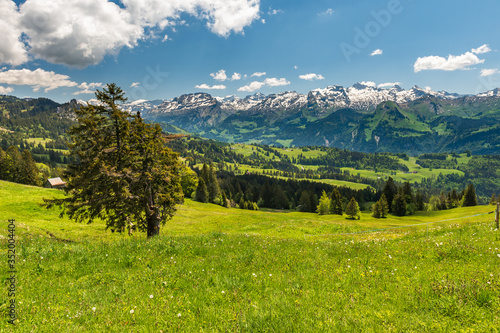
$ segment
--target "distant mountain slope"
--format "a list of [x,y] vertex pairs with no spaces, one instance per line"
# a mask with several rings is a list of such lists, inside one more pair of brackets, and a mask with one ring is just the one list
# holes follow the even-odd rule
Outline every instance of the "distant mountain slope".
[[[293,92],[285,92],[266,96],[260,93],[241,98],[235,96],[215,97],[205,93],[186,94],[170,100],[134,101],[122,105],[123,109],[133,112],[139,111],[147,120],[160,123],[166,131],[195,133],[205,137],[228,142],[254,142],[271,145],[299,146],[316,145],[343,148],[365,152],[402,152],[415,155],[420,153],[469,150],[478,154],[500,154],[500,90],[498,89],[476,95],[463,96],[442,91],[438,93],[415,86],[407,91],[396,85],[385,90],[369,84],[358,83],[351,87],[333,86],[312,90],[306,95]],[[70,110],[76,101],[63,105],[44,99],[23,100],[8,96],[0,96],[0,127],[10,130],[25,128],[35,130],[35,123],[26,127],[18,126],[22,117],[37,119],[37,114],[50,109],[59,120],[71,115],[63,110]],[[5,106],[9,103],[9,112]]]
[[241,98],[233,96],[215,97],[205,93],[199,93],[184,95],[169,101],[164,101],[148,108],[146,104],[126,105],[131,111],[140,106],[148,119],[170,124],[206,137],[231,142],[256,142],[279,145],[322,145],[368,152],[403,152],[414,154],[455,150],[470,150],[475,153],[494,154],[500,153],[498,125],[500,121],[500,89],[472,96],[462,96],[442,91],[437,93],[415,86],[407,91],[398,86],[385,89],[359,83],[347,88],[336,86],[313,90],[306,95],[290,92],[268,95],[257,94]]
[[0,127],[6,129],[3,134],[9,133],[9,143],[20,135],[32,137],[47,137],[56,138],[64,133],[70,127],[73,122],[71,118],[73,114],[69,111],[78,104],[74,101],[64,104],[60,104],[46,98],[28,99],[22,99],[12,96],[0,95]]

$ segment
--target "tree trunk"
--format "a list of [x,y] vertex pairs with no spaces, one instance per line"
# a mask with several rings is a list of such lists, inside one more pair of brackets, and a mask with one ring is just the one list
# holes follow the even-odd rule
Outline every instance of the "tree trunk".
[[154,209],[152,214],[148,214],[147,219],[147,237],[149,238],[160,234],[160,224],[161,220],[158,212]]

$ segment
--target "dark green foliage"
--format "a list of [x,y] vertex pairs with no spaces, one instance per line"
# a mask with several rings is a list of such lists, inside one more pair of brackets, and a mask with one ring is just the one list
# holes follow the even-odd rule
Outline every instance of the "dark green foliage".
[[377,218],[381,218],[382,216],[381,210],[381,206],[379,201],[377,201],[372,207],[372,217]]
[[398,190],[396,186],[392,177],[389,177],[382,191],[386,198],[388,203],[390,213],[391,212],[393,211],[392,206],[393,201],[396,194],[397,194]]
[[298,210],[302,212],[310,212],[311,210],[311,202],[309,194],[309,191],[305,190],[303,190],[300,197],[299,201]]
[[417,189],[416,197],[415,198],[416,206],[416,210],[419,211],[423,211],[425,208],[424,199],[423,201],[423,196],[420,191],[420,189]]
[[228,208],[229,206],[229,204],[225,191],[222,191],[221,198],[221,202],[222,200],[221,204],[222,206]]
[[96,97],[103,103],[97,106],[88,105],[75,110],[78,122],[69,132],[71,139],[70,148],[71,154],[79,163],[70,164],[64,174],[68,182],[66,190],[68,198],[45,200],[47,208],[57,205],[63,208],[62,213],[79,222],[91,222],[97,218],[103,219],[111,230],[131,232],[136,229],[147,232],[148,237],[159,234],[161,225],[171,218],[183,197],[180,182],[181,165],[177,155],[164,146],[167,139],[162,132],[160,126],[146,124],[140,115],[133,116],[119,108],[118,103],[125,101],[123,91],[114,84],[109,84],[101,91],[96,91]]
[[0,150],[0,180],[4,180],[22,184],[38,186],[41,185],[38,169],[35,162],[32,157],[31,153],[25,149],[21,154],[16,146],[10,146],[5,153],[1,147]]
[[274,198],[274,208],[281,209],[288,209],[289,207],[289,202],[282,188],[278,186],[274,187],[273,186]]
[[473,184],[469,184],[466,189],[465,192],[463,200],[463,205],[461,205],[465,207],[472,206],[476,206],[477,204],[477,200],[474,187]]
[[497,201],[496,195],[497,194],[493,193],[489,203],[491,205],[496,205]]
[[340,193],[337,188],[334,188],[334,189],[331,194],[330,199],[331,197],[330,208],[330,213],[333,214],[339,215],[343,215],[343,207],[342,203],[343,199],[341,194]]
[[217,198],[219,197],[220,193],[220,188],[219,184],[217,180],[216,174],[212,164],[211,163],[208,172],[208,177],[207,188],[209,196],[209,201],[213,203],[214,203]]
[[383,218],[387,217],[387,216],[389,212],[389,207],[388,202],[384,194],[382,194],[382,195],[379,201],[378,201],[380,205],[380,212],[381,216],[379,217]]
[[207,203],[208,201],[208,192],[207,187],[203,178],[201,176],[198,180],[198,187],[197,185],[195,200],[203,203]]
[[347,205],[345,211],[346,214],[349,218],[354,219],[356,218],[359,219],[361,218],[359,205],[358,204],[354,197],[353,196]]
[[24,150],[22,154],[22,158],[21,163],[19,170],[20,183],[24,184],[36,186],[41,184],[39,177],[39,171],[34,160],[33,159],[30,152],[28,150]]
[[372,210],[373,211],[372,216],[376,218],[386,218],[389,211],[387,200],[384,194],[382,194],[381,198],[373,205]]
[[401,187],[400,189],[396,195],[393,200],[392,207],[392,214],[396,215],[397,216],[405,216],[407,213],[407,202],[403,191]]

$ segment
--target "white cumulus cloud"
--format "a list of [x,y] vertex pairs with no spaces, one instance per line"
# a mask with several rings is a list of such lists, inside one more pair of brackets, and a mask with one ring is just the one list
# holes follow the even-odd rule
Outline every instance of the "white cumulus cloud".
[[267,78],[263,81],[254,81],[247,85],[242,87],[238,88],[238,91],[252,92],[260,89],[264,86],[268,86],[272,87],[289,85],[291,83],[284,78]]
[[210,86],[206,84],[202,84],[200,85],[196,85],[195,88],[206,90],[221,90],[226,89],[226,86],[224,85],[216,85]]
[[414,64],[414,72],[419,72],[423,70],[439,70],[450,71],[470,69],[470,65],[471,66],[478,64],[484,63],[485,59],[479,59],[474,53],[470,52],[465,52],[467,53],[458,56],[450,55],[446,58],[439,56],[435,56],[419,57]]
[[0,86],[0,94],[4,94],[4,95],[12,93],[14,90],[14,88],[10,87],[6,87]]
[[397,85],[400,85],[400,82],[386,82],[388,83],[383,83],[378,85],[378,88],[393,87]]
[[31,53],[38,57],[53,63],[62,64],[78,67],[84,67],[100,63],[106,54],[117,54],[120,49],[125,46],[132,48],[137,45],[137,41],[143,37],[143,27],[135,23],[129,12],[110,1],[104,0],[54,0],[50,1],[40,0],[28,0],[20,6],[21,20],[23,30],[27,35]]
[[232,77],[231,78],[232,81],[239,80],[243,77],[242,76],[240,73],[233,73]]
[[321,74],[309,73],[308,74],[300,75],[299,76],[300,79],[305,80],[311,81],[314,80],[323,80],[324,78]]
[[20,69],[18,70],[14,69],[0,72],[0,83],[15,85],[28,85],[33,87],[33,91],[39,91],[42,87],[46,93],[47,92],[60,87],[74,87],[78,85],[76,82],[71,81],[69,76],[58,74],[52,71],[46,71],[39,68],[33,71],[28,69]]
[[207,22],[207,25],[210,30],[218,35],[226,37],[232,32],[237,33],[242,33],[244,28],[260,17],[260,0],[171,0],[167,1],[163,0],[122,0],[122,2],[135,20],[140,20],[141,24],[147,26],[154,26],[169,19],[174,20],[179,18],[180,14],[187,13]]
[[267,78],[266,80],[265,78],[264,84],[268,86],[283,86],[288,85],[291,83],[284,78],[276,79],[278,78]]
[[224,69],[222,69],[215,73],[211,73],[210,76],[214,77],[212,78],[219,81],[225,81],[227,78],[227,76]]
[[265,72],[256,72],[254,73],[250,76],[255,77],[253,76],[258,77],[264,76],[268,73]]
[[78,86],[78,87],[80,90],[72,94],[74,95],[87,94],[92,94],[96,92],[94,91],[98,88],[103,86],[103,84],[98,82],[88,83],[84,82],[79,85]]
[[474,47],[471,51],[476,54],[480,54],[487,53],[491,51],[491,49],[488,44],[484,44],[478,48],[474,49]]
[[499,73],[498,69],[496,68],[492,68],[494,69],[482,69],[481,71],[481,75],[479,76],[484,77],[489,76]]
[[27,51],[25,45],[21,40],[22,28],[20,20],[21,20],[21,16],[18,11],[15,2],[8,0],[0,0],[0,31],[2,35],[0,45],[0,64],[4,63],[16,66],[28,61]]
[[132,88],[134,88],[140,85],[140,82],[134,82],[129,86]]
[[[186,23],[180,18],[185,13],[205,22],[210,30],[217,35],[226,37],[232,33],[243,33],[244,28],[260,17],[260,0],[123,0],[119,2],[108,0],[26,0],[18,8],[13,0],[0,0],[0,30],[3,36],[0,46],[0,63],[6,63],[15,66],[26,62],[31,58],[40,58],[49,62],[82,68],[100,63],[106,55],[116,55],[124,47],[135,48],[139,41],[154,38],[166,28],[174,29],[176,25],[182,25]],[[163,41],[171,40],[168,36],[162,33]]]
[[381,49],[377,49],[373,51],[370,55],[373,56],[377,55],[381,55],[383,54],[383,50]]
[[364,81],[360,82],[360,84],[370,87],[375,87],[377,86],[375,82],[371,81]]

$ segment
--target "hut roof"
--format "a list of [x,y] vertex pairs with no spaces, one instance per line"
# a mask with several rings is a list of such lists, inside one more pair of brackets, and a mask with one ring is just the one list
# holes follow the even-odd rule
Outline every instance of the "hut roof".
[[55,178],[51,178],[47,180],[50,184],[52,186],[57,186],[66,185],[66,182],[62,181],[63,180],[59,177]]

